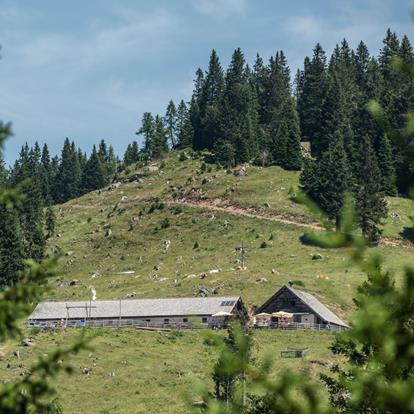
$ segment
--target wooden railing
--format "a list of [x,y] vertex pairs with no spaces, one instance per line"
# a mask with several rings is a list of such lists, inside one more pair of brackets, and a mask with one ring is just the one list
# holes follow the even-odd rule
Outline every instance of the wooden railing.
[[339,332],[347,329],[346,327],[338,326],[340,325],[326,324],[300,323],[296,322],[278,323],[261,323],[259,322],[254,325],[255,328],[273,329],[292,330],[307,329],[311,330],[324,331],[334,331]]
[[215,328],[220,328],[224,326],[216,324],[181,322],[170,322],[166,323],[137,321],[129,319],[90,319],[88,320],[78,320],[56,321],[29,321],[27,326],[31,328],[48,328],[71,327],[91,327],[118,328],[122,327],[127,328],[142,328],[165,329],[192,329]]

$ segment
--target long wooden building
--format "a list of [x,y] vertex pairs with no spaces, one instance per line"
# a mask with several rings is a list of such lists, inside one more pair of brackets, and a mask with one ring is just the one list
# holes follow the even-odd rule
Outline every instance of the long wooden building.
[[136,326],[159,327],[211,327],[216,326],[220,327],[226,324],[231,317],[240,315],[246,311],[239,295],[232,297],[205,297],[153,299],[137,299],[90,301],[62,301],[56,302],[52,301],[42,302],[38,304],[29,318],[28,327],[83,326],[94,326],[119,327]]

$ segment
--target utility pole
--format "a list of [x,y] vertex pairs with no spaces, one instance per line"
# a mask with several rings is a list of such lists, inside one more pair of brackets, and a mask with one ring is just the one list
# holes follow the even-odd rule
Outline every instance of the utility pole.
[[244,245],[243,241],[242,241],[240,246],[237,246],[235,249],[237,253],[240,253],[239,260],[241,264],[241,269],[244,270],[245,268],[245,259],[246,249]]

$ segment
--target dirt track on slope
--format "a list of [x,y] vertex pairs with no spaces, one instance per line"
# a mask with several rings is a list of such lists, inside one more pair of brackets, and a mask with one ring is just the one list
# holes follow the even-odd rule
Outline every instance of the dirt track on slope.
[[[283,224],[291,225],[302,228],[320,231],[325,230],[322,226],[316,222],[308,222],[305,217],[281,214],[270,210],[265,209],[243,208],[239,206],[232,205],[228,200],[219,198],[209,199],[195,199],[183,198],[170,201],[167,204],[176,205],[189,206],[189,207],[206,209],[210,211],[221,212],[237,216],[273,221]],[[406,240],[390,237],[381,237],[380,246],[414,248],[413,244]]]

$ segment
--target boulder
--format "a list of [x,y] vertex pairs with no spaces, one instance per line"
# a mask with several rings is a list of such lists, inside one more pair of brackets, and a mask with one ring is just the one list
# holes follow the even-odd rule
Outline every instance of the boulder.
[[80,280],[77,279],[73,279],[69,281],[69,286],[75,286],[80,284]]
[[89,375],[92,371],[92,369],[87,367],[81,367],[80,369],[81,373],[85,375]]
[[321,260],[323,258],[321,254],[317,253],[314,253],[312,256],[312,260]]
[[241,167],[233,171],[234,176],[238,177],[242,177],[247,176],[247,173],[245,167]]
[[255,282],[260,283],[267,283],[268,281],[266,278],[262,277],[255,280],[257,281]]
[[29,337],[22,339],[21,344],[23,346],[33,346],[34,344],[34,339],[30,337]]
[[105,237],[110,237],[112,235],[112,231],[111,228],[107,228],[105,232]]

